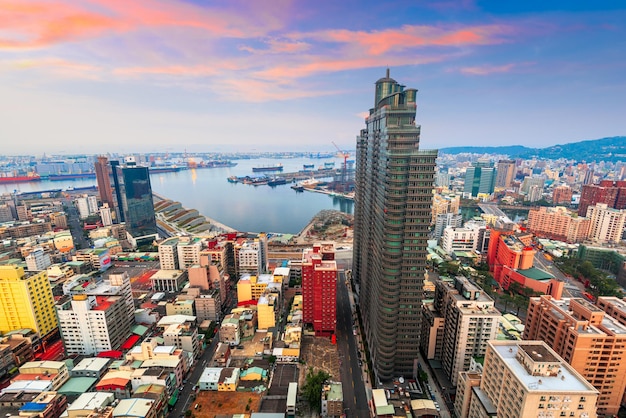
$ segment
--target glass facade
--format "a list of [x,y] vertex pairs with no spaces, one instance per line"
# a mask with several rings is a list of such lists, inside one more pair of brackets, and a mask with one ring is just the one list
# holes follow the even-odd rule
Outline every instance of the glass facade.
[[116,167],[119,202],[119,207],[128,232],[134,237],[138,237],[155,234],[157,233],[156,221],[151,187],[148,168],[139,166]]

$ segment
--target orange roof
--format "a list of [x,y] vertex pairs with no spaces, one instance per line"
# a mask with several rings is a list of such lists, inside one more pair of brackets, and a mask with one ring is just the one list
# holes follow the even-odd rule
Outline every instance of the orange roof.
[[129,383],[130,379],[119,377],[116,377],[112,378],[103,379],[96,385],[96,389],[97,388],[105,386],[117,386],[124,387]]

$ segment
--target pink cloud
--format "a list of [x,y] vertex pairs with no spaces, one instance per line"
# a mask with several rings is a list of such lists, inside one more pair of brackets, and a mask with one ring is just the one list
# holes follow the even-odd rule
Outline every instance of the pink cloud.
[[511,63],[497,66],[487,65],[481,66],[465,67],[458,70],[463,74],[472,75],[479,75],[477,76],[488,75],[498,73],[507,73],[517,69],[531,65],[530,63]]
[[451,46],[484,45],[503,43],[507,41],[506,37],[512,32],[511,28],[500,25],[492,25],[472,26],[464,28],[448,28],[433,26],[424,26],[406,25],[398,29],[390,29],[379,31],[369,31],[331,30],[300,34],[291,34],[296,39],[301,37],[354,46],[368,54],[379,55],[391,51],[399,51],[411,49],[418,47],[439,46]]

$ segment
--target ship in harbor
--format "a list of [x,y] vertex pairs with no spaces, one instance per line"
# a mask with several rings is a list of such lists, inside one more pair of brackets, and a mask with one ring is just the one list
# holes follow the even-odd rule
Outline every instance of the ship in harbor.
[[283,168],[282,164],[275,164],[277,165],[269,166],[253,167],[252,170],[254,172],[277,172],[275,171],[282,172]]
[[313,170],[315,166],[315,164],[303,164],[303,169],[306,170]]
[[48,180],[53,181],[59,181],[77,179],[84,179],[95,178],[96,176],[95,172],[87,172],[85,173],[75,173],[55,174],[51,174],[47,176]]
[[149,172],[150,174],[159,173],[163,173],[178,172],[184,169],[184,167],[174,166],[164,166],[160,167],[149,167]]
[[30,173],[27,175],[16,176],[11,173],[0,173],[0,183],[19,183],[37,181],[41,179],[39,175],[35,173]]
[[287,184],[287,180],[285,178],[281,177],[275,177],[268,181],[268,185],[270,186],[274,186]]

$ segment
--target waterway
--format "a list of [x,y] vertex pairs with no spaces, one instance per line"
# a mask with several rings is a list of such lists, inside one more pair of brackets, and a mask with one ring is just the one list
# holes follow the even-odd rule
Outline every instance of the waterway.
[[[194,169],[170,173],[157,173],[151,175],[151,183],[153,191],[165,197],[179,202],[188,209],[196,209],[201,214],[240,231],[259,232],[299,233],[320,210],[333,209],[352,214],[354,203],[349,200],[306,191],[298,193],[291,189],[289,184],[272,187],[266,185],[256,186],[228,183],[227,177],[265,174],[272,175],[272,173],[252,173],[252,167],[267,166],[283,164],[283,172],[293,172],[302,170],[304,164],[314,164],[315,168],[334,161],[336,169],[342,166],[344,160],[339,158],[322,159],[296,158],[292,159],[264,159],[234,160],[238,165],[234,167]],[[12,184],[0,184],[0,193],[11,193],[15,191],[27,192],[56,189],[76,188],[96,185],[95,179],[47,181]]]

